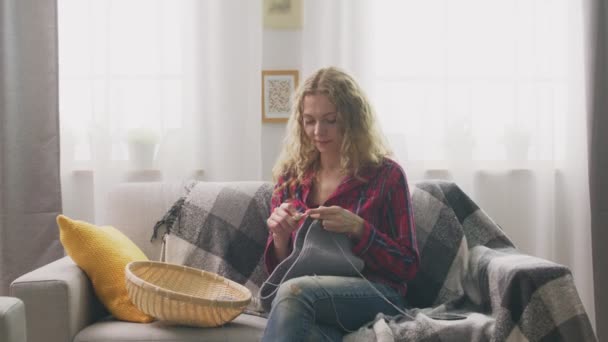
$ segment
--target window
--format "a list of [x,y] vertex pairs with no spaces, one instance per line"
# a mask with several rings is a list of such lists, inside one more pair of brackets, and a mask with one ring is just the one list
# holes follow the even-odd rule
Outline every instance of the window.
[[190,124],[192,119],[186,113],[187,101],[184,84],[188,81],[185,72],[186,59],[184,53],[190,6],[186,0],[180,7],[167,0],[129,0],[123,1],[101,0],[59,0],[59,36],[60,104],[62,136],[63,159],[77,163],[98,160],[124,161],[128,158],[126,140],[130,130],[136,128],[145,129],[160,137]]
[[572,82],[572,50],[581,51],[572,45],[575,30],[570,29],[573,2],[565,0],[458,0],[430,0],[426,1],[384,1],[375,6],[373,43],[375,76],[374,100],[384,128],[400,158],[417,161],[467,160],[486,161],[541,161],[559,159],[566,113],[569,107]]

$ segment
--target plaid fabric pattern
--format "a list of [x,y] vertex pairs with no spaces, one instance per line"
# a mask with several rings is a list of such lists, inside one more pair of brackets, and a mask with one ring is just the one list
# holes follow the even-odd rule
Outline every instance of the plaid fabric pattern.
[[[421,262],[417,276],[409,285],[407,300],[412,307],[425,308],[409,310],[414,319],[403,317],[389,318],[379,315],[374,323],[387,319],[389,324],[373,324],[347,336],[344,341],[375,341],[389,331],[397,341],[596,341],[587,315],[578,295],[569,268],[519,252],[499,227],[459,188],[451,182],[429,181],[416,184],[412,197]],[[457,321],[433,320],[432,316],[445,312],[462,313],[468,318]]]
[[[270,199],[273,187],[269,182],[232,182],[224,183],[202,182],[192,182],[187,185],[186,195],[178,200],[162,219],[154,227],[153,239],[157,236],[161,227],[165,229],[162,261],[194,267],[216,273],[244,285],[256,296],[262,283],[268,276],[263,263],[263,254],[267,237],[266,220],[269,214]],[[255,296],[247,309],[248,313],[259,314],[264,312]]]

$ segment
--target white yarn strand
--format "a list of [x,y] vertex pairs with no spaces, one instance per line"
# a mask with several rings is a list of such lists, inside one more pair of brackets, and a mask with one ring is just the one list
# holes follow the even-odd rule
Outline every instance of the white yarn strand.
[[416,319],[393,303],[376,288],[352,263],[348,258],[346,254],[342,248],[335,239],[332,238],[337,247],[338,247],[343,255],[347,261],[352,266],[362,279],[364,279],[375,292],[383,299],[394,308],[399,312],[405,316],[413,320]]

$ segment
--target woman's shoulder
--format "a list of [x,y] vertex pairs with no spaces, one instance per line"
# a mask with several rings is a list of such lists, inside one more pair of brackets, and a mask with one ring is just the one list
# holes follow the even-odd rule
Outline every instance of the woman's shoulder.
[[384,157],[379,167],[379,171],[389,174],[397,174],[401,175],[401,174],[405,175],[405,172],[403,168],[400,163],[393,159],[389,157]]
[[382,158],[381,165],[381,166],[388,167],[399,167],[400,169],[401,165],[398,162],[390,157],[386,156]]
[[399,189],[408,188],[408,182],[405,170],[400,163],[388,157],[385,157],[382,163],[381,170],[378,175],[382,180],[383,183],[391,189]]
[[389,157],[384,157],[377,166],[372,167],[367,169],[363,176],[369,180],[373,178],[378,179],[382,179],[386,182],[393,183],[397,183],[404,179],[405,179],[405,173],[403,168],[398,162],[393,159]]
[[289,183],[293,180],[297,178],[295,171],[291,169],[286,169],[288,170],[283,170],[277,177],[276,181],[276,185],[281,185],[285,183]]

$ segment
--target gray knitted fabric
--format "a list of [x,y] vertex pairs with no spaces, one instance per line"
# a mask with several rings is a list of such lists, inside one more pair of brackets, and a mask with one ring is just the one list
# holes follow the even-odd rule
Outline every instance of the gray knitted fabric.
[[352,253],[352,244],[350,240],[345,234],[330,232],[324,229],[320,221],[307,218],[297,232],[292,253],[278,265],[260,289],[260,297],[262,306],[266,312],[270,311],[272,302],[280,285],[287,280],[298,277],[308,275],[358,276],[364,265],[363,260]]

